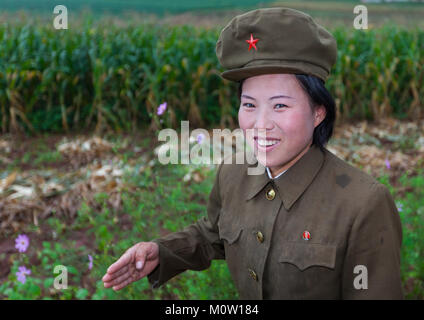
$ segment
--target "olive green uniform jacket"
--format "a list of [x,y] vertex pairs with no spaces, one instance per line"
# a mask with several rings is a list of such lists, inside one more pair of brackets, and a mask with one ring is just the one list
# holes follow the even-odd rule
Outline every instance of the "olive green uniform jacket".
[[147,277],[155,289],[184,270],[203,270],[209,267],[212,259],[226,259],[232,277],[242,299],[403,299],[400,271],[400,250],[402,239],[402,232],[399,214],[388,189],[370,176],[348,164],[327,150],[312,146],[303,156],[278,179],[270,179],[266,173],[259,175],[247,175],[247,168],[255,165],[241,164],[223,164],[219,166],[207,209],[207,216],[180,232],[172,233],[154,241],[159,244],[160,265]]

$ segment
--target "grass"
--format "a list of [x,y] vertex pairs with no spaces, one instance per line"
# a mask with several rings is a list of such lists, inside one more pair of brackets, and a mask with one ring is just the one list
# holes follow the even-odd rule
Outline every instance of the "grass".
[[424,246],[421,238],[424,233],[424,170],[421,169],[416,173],[407,172],[399,179],[400,187],[396,189],[389,183],[387,176],[381,176],[378,180],[382,183],[388,186],[390,191],[396,202],[402,222],[403,234],[403,240],[401,254],[401,268],[402,280],[404,287],[405,297],[408,299],[424,299]]
[[[215,169],[210,167],[178,165],[165,166],[156,164],[137,174],[129,169],[122,177],[125,187],[121,190],[122,207],[119,211],[111,208],[108,194],[103,192],[95,193],[93,205],[83,200],[75,217],[71,219],[52,212],[49,218],[41,221],[38,226],[31,223],[19,232],[28,234],[31,240],[29,250],[25,253],[0,254],[0,261],[10,261],[10,271],[0,286],[0,298],[13,299],[237,299],[238,295],[231,278],[225,261],[214,261],[209,269],[201,272],[187,271],[174,278],[157,290],[151,289],[146,279],[134,283],[117,293],[112,290],[103,288],[102,278],[108,266],[121,256],[126,249],[138,242],[156,238],[169,232],[178,231],[206,215],[206,205],[215,175]],[[424,299],[424,245],[420,238],[424,232],[424,169],[410,169],[394,183],[383,173],[377,178],[384,184],[388,186],[399,209],[403,227],[402,268],[402,279],[407,299]],[[47,166],[59,157],[41,141],[40,146],[35,148],[31,156]],[[54,279],[59,275],[52,273],[56,265],[64,265],[68,271],[68,290],[56,290],[53,286]],[[21,264],[30,268],[32,273],[25,284],[17,283],[15,274]],[[202,173],[205,178],[200,182],[184,181],[184,176],[192,169]],[[125,163],[141,161],[128,151],[123,153],[119,147],[114,152],[121,153]],[[127,139],[114,135],[115,142],[126,146],[130,144]],[[138,146],[147,146],[149,137],[137,141]],[[88,255],[93,256],[93,269],[88,269]]]
[[[187,272],[171,281],[160,289],[153,291],[145,279],[134,284],[117,293],[109,289],[104,289],[101,279],[108,266],[123,254],[126,249],[137,242],[144,241],[158,237],[165,232],[177,231],[205,215],[207,199],[215,175],[215,170],[206,170],[206,178],[202,183],[189,186],[181,180],[187,172],[186,166],[180,165],[154,168],[154,173],[148,169],[143,175],[128,174],[125,178],[127,184],[137,186],[137,193],[122,192],[123,212],[118,212],[110,209],[107,203],[108,195],[100,192],[94,196],[99,209],[92,208],[83,202],[78,212],[78,216],[71,222],[53,215],[38,227],[29,228],[25,231],[33,239],[43,232],[42,241],[31,244],[28,253],[12,255],[12,265],[8,280],[0,285],[0,295],[9,299],[159,299],[165,298],[180,299],[237,299],[237,293],[232,283],[225,261],[214,261],[210,269],[203,272]],[[52,288],[53,270],[55,265],[63,265],[68,268],[69,276],[68,290],[56,290]],[[19,265],[31,265],[32,274],[24,284],[17,283],[15,274]],[[88,266],[88,254],[94,256],[94,266],[90,273]],[[75,239],[80,235],[87,239],[82,242]],[[39,158],[43,158],[46,153],[40,153]]]

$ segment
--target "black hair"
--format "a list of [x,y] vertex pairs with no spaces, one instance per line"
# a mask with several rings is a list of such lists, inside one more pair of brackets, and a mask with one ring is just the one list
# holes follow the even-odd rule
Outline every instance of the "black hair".
[[[326,110],[326,116],[322,122],[314,129],[312,145],[316,145],[322,150],[331,137],[333,132],[334,125],[336,117],[336,109],[334,100],[330,92],[326,89],[324,81],[316,76],[303,74],[295,74],[295,76],[302,88],[304,89],[308,96],[310,103],[312,109],[320,105],[324,106]],[[239,81],[238,95],[241,100],[242,88],[244,80]]]

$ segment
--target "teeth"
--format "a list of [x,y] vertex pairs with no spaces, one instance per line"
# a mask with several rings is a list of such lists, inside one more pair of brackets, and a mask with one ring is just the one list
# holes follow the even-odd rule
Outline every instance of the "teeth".
[[272,140],[258,139],[258,144],[261,146],[270,146],[278,143],[280,141],[276,140]]

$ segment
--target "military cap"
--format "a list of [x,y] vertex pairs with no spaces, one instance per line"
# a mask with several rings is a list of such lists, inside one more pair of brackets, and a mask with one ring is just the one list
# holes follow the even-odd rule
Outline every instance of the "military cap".
[[336,61],[337,53],[337,44],[335,38],[323,27],[315,22],[309,15],[297,10],[281,7],[275,8],[264,8],[251,11],[234,17],[223,29],[216,44],[216,54],[220,63],[226,70],[220,75],[224,78],[233,81],[239,81],[246,78],[262,74],[281,73],[306,74],[313,75],[326,81],[332,67]]

